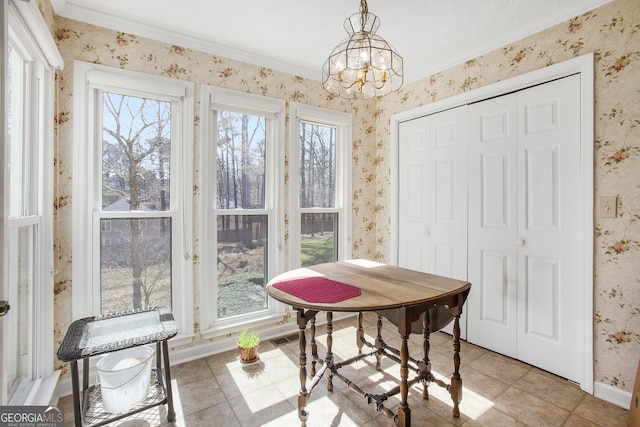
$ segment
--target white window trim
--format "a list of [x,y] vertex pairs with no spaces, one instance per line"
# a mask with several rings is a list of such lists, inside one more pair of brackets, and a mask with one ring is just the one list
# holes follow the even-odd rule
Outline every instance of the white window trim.
[[[54,136],[53,132],[55,69],[63,68],[64,63],[45,22],[35,2],[10,2],[3,5],[2,17],[3,23],[2,48],[5,53],[8,36],[11,32],[11,38],[18,38],[23,45],[36,58],[35,69],[39,95],[36,118],[32,123],[31,134],[37,135],[39,148],[38,155],[38,194],[37,199],[39,248],[36,256],[38,268],[36,272],[37,283],[34,296],[35,361],[34,372],[34,381],[21,402],[15,402],[24,405],[46,405],[51,401],[60,371],[53,371],[53,358],[48,356],[54,354],[54,335],[52,327],[54,323],[53,287],[54,277],[53,242],[53,190],[44,186],[53,182],[53,148]],[[8,272],[6,238],[2,238],[3,248],[0,252],[0,268],[3,272],[0,286],[5,286]],[[5,188],[0,191],[3,209],[1,237],[7,237],[6,207],[5,198],[8,193]],[[6,117],[1,128],[4,142],[7,136]],[[2,77],[6,78],[6,56],[2,55],[3,68]],[[6,400],[6,389],[0,392],[0,403]],[[6,99],[3,93],[2,110],[6,116]],[[5,144],[0,145],[4,154]],[[0,160],[4,159],[4,155],[0,155]],[[4,378],[0,384],[6,383]]]
[[[95,182],[96,159],[92,142],[97,134],[93,126],[94,120],[89,120],[95,113],[94,89],[122,90],[169,101],[181,101],[181,126],[171,132],[179,137],[181,148],[174,154],[176,162],[172,162],[172,176],[179,176],[181,180],[180,187],[176,188],[172,179],[172,194],[178,194],[181,214],[177,219],[174,214],[164,213],[160,216],[170,216],[175,220],[174,224],[181,228],[182,238],[180,242],[172,242],[172,251],[181,256],[174,256],[172,263],[172,310],[179,327],[179,335],[171,340],[173,346],[191,343],[194,334],[193,327],[193,308],[192,221],[193,141],[194,104],[194,83],[78,61],[74,61],[74,101],[73,216],[74,220],[73,247],[73,284],[72,290],[73,306],[72,314],[73,320],[98,314],[100,310],[99,303],[98,287],[90,284],[95,282],[96,268],[99,268],[99,236],[92,240],[92,231],[96,226],[95,221],[99,221],[99,215],[94,215],[95,197],[99,183]],[[145,212],[143,216],[158,216],[154,212]]]
[[200,315],[201,335],[206,339],[234,333],[244,328],[262,326],[282,319],[285,312],[285,305],[269,297],[267,310],[228,319],[216,320],[215,305],[210,302],[217,300],[217,287],[212,285],[217,277],[217,265],[208,261],[217,255],[217,229],[215,217],[220,211],[215,210],[217,181],[216,168],[210,166],[216,164],[216,153],[214,145],[208,142],[215,140],[217,132],[212,112],[218,109],[255,114],[273,119],[275,127],[273,137],[276,143],[271,147],[267,147],[267,162],[273,172],[269,178],[264,210],[255,210],[255,215],[261,215],[268,211],[271,216],[268,226],[269,245],[268,270],[270,279],[284,270],[284,152],[285,130],[285,101],[206,85],[202,85],[201,105],[200,184],[202,199],[201,203],[200,266]]
[[[289,256],[290,268],[298,268],[301,264],[300,254],[301,246],[301,213],[309,213],[338,212],[338,260],[350,259],[352,254],[352,169],[352,118],[351,114],[298,103],[291,103],[290,107],[289,184]],[[335,189],[336,207],[328,209],[316,208],[299,208],[299,170],[300,146],[299,126],[301,121],[336,127],[336,176]]]

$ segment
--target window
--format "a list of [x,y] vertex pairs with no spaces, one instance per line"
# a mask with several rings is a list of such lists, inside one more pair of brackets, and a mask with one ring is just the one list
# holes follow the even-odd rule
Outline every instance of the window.
[[9,95],[0,102],[3,108],[1,148],[0,160],[2,164],[0,198],[3,206],[0,237],[3,246],[0,258],[0,299],[9,301],[11,309],[0,322],[0,335],[3,339],[0,361],[3,367],[0,376],[0,405],[44,405],[50,401],[59,373],[53,372],[53,288],[52,217],[53,109],[54,68],[62,66],[62,60],[36,6],[22,2],[3,2],[1,14],[6,31],[1,39],[3,44],[0,59],[3,69],[2,92]]
[[[147,75],[91,64],[76,62],[75,119],[88,124],[75,138],[74,176],[83,178],[74,179],[74,222],[82,224],[74,238],[74,282],[84,286],[74,286],[74,318],[102,313],[161,305],[170,306],[181,326],[181,332],[189,334],[192,323],[191,250],[191,185],[192,170],[189,165],[191,157],[193,110],[193,87],[191,83]],[[75,200],[81,200],[76,209]]]
[[351,187],[350,183],[351,171],[351,115],[301,104],[291,103],[291,130],[289,163],[291,172],[290,187],[291,214],[290,229],[291,254],[291,267],[306,266],[351,258]]
[[241,323],[266,321],[282,310],[282,306],[268,299],[265,290],[266,281],[282,270],[283,261],[282,202],[283,182],[282,167],[283,163],[284,101],[212,87],[204,87],[202,122],[203,135],[201,172],[203,205],[202,215],[203,221],[201,292],[201,321],[203,335],[212,336],[227,328],[238,328]]

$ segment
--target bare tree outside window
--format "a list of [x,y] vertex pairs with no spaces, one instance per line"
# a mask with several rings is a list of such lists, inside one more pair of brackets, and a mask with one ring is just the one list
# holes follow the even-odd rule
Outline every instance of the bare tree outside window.
[[336,131],[335,127],[321,125],[304,122],[300,122],[300,169],[299,173],[300,187],[300,193],[299,208],[320,208],[335,207],[335,149]]
[[301,226],[301,266],[308,266],[337,260],[337,247],[336,230],[338,230],[338,214],[334,212],[312,212],[313,209],[336,208],[335,186],[336,178],[336,127],[301,121],[299,128],[300,135],[299,152],[299,207],[305,211],[300,216]]
[[217,111],[217,182],[216,209],[223,211],[217,217],[217,256],[218,318],[222,318],[249,313],[267,308],[267,299],[264,287],[266,275],[267,215],[256,214],[256,210],[265,210],[266,148],[267,121],[264,117],[225,111]]
[[[144,307],[157,304],[171,305],[171,217],[145,216],[147,212],[169,212],[171,208],[170,179],[171,155],[171,103],[157,100],[104,92],[102,99],[103,120],[102,135],[102,184],[101,263],[101,298],[102,312]],[[130,218],[122,218],[122,212],[131,212]]]

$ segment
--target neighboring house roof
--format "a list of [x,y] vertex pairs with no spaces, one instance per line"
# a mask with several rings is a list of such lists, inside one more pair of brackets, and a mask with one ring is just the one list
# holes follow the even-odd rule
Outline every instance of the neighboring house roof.
[[[125,212],[130,211],[130,204],[124,199],[120,199],[115,202],[102,208],[103,211],[112,212]],[[146,205],[142,205],[138,211],[152,211]]]

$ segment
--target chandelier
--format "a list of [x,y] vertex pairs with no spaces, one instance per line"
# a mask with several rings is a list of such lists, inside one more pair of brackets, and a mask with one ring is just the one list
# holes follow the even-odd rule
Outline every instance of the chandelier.
[[376,15],[369,13],[366,0],[361,0],[360,13],[353,14],[345,20],[344,27],[350,36],[341,42],[333,51],[323,66],[323,86],[328,92],[341,97],[351,99],[368,99],[378,96],[383,96],[399,89],[403,82],[403,59],[384,39],[375,34],[380,24],[380,20]]

